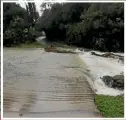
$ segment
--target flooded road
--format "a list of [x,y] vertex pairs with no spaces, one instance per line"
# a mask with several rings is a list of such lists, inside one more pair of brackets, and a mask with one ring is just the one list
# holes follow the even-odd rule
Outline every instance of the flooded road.
[[101,117],[94,103],[94,93],[90,87],[87,81],[89,78],[88,70],[83,62],[77,55],[73,54],[47,53],[40,49],[4,49],[3,77],[4,87],[3,89],[4,93],[3,98],[4,96],[4,117]]

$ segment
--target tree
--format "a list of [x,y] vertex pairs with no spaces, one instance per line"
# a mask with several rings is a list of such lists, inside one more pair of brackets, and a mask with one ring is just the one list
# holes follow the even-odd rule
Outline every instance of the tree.
[[[89,48],[95,49],[103,51],[124,51],[124,4],[122,3],[67,3],[61,4],[55,3],[54,5],[53,3],[49,9],[44,9],[42,15],[39,20],[37,24],[39,25],[39,30],[44,30],[46,34],[46,36],[50,41],[55,40],[64,41],[64,43],[72,44],[84,47]],[[46,6],[46,4],[43,5]]]
[[27,15],[28,19],[27,17],[28,21],[28,24],[29,22],[31,27],[31,25],[34,26],[37,21],[37,20],[39,16],[39,15],[36,9],[35,3],[31,2],[30,2],[26,4]]
[[15,3],[4,3],[3,6],[3,18],[4,30],[5,32],[5,28],[6,30],[9,25],[11,20],[13,20],[18,16],[24,19],[25,19],[26,15],[27,15],[25,9],[21,7],[19,7],[21,6]]
[[[27,10],[23,8],[19,5],[15,3],[4,3],[3,9],[4,9],[3,17],[4,27],[3,36],[4,34],[4,45],[7,46],[11,46],[16,45],[22,43],[31,42],[35,42],[36,32],[34,27],[36,26],[34,25],[37,20],[37,17],[35,12],[36,12],[35,4],[31,4],[29,4],[28,6],[29,8]],[[29,19],[29,15],[30,17],[32,19]],[[33,7],[34,10],[32,10]],[[32,9],[31,6],[31,5],[32,5]]]

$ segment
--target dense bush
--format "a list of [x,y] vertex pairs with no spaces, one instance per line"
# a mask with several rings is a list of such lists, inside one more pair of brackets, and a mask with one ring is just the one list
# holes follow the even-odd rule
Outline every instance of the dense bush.
[[83,47],[88,48],[104,51],[124,51],[124,4],[122,3],[59,3],[54,3],[56,4],[48,3],[44,3],[41,5],[42,9],[42,15],[38,20],[38,13],[36,12],[36,8],[34,3],[30,3],[26,4],[26,9],[23,8],[19,5],[15,3],[4,3],[3,16],[4,28],[3,33],[4,31],[4,45],[10,46],[14,44],[18,44],[26,42],[33,42],[35,41],[35,37],[40,35],[42,30],[45,32],[47,38],[51,41],[61,41],[65,43]]
[[4,45],[10,46],[14,44],[18,44],[19,41],[20,43],[22,39],[23,41],[22,36],[23,34],[24,36],[23,31],[23,21],[24,23],[23,19],[22,19],[18,17],[16,18],[12,21],[10,23],[7,29],[5,30],[4,35]]
[[[16,45],[22,43],[30,42],[34,42],[36,37],[38,33],[36,31],[34,25],[35,27],[35,21],[36,23],[38,13],[36,12],[35,7],[34,7],[33,6],[35,6],[34,3],[30,3],[30,5],[28,2],[28,6],[26,3],[27,9],[22,8],[21,6],[15,3],[4,3],[3,6],[3,21],[4,25],[3,30],[3,37],[4,35],[3,42],[4,46],[9,46]],[[32,7],[35,9],[34,10],[33,12]]]
[[73,44],[78,46],[82,46],[82,47],[95,49],[103,51],[124,51],[124,4],[122,3],[71,3],[66,3],[64,4],[55,4],[51,5],[51,7],[44,9],[42,16],[40,17],[38,22],[39,28],[40,30],[44,30],[48,39],[51,40],[61,40],[69,44]]

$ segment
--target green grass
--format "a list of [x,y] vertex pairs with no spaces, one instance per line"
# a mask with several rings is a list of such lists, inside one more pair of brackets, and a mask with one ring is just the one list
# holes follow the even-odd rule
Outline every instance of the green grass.
[[43,45],[36,42],[34,43],[29,43],[21,44],[18,46],[16,47],[23,48],[43,48]]
[[[14,45],[10,47],[7,47],[8,48],[45,48],[45,45],[35,42],[33,43],[23,43],[18,45]],[[5,47],[5,48],[6,48],[6,47]]]
[[95,100],[95,102],[98,108],[105,118],[106,117],[112,117],[110,118],[115,117],[124,117],[124,96],[115,96],[117,97],[112,96],[98,95],[96,95]]

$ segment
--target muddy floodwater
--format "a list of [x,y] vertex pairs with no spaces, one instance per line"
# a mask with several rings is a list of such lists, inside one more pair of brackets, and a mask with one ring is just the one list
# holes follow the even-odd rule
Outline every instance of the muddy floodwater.
[[9,49],[5,48],[4,51],[4,60],[3,79],[4,85],[3,89],[4,95],[3,94],[4,99],[4,103],[3,108],[4,112],[3,116],[6,117],[101,117],[94,103],[94,93],[90,87],[87,80],[87,75],[89,79],[88,69],[86,69],[86,66],[77,55],[73,54],[53,53],[49,53],[45,52],[41,49]]

